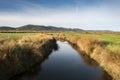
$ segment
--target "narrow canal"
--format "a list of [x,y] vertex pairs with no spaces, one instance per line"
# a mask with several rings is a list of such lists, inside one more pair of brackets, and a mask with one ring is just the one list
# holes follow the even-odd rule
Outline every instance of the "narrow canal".
[[58,41],[57,43],[59,47],[59,48],[57,51],[53,51],[50,55],[42,64],[37,66],[32,70],[26,74],[23,75],[17,78],[16,80],[111,80],[107,74],[107,73],[104,72],[95,62],[96,61],[91,60],[88,56],[80,53],[79,50],[75,49],[73,45],[73,48],[69,43],[65,42],[62,42]]

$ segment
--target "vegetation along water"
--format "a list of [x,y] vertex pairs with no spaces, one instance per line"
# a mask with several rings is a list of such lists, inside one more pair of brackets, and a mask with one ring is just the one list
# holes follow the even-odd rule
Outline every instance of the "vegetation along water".
[[[69,64],[71,61],[67,61],[67,63],[65,60],[72,58],[74,60],[78,59],[77,61],[79,62],[81,58],[74,57],[74,55],[77,53],[71,55],[66,53],[66,54],[61,54],[60,56],[59,52],[55,54],[55,52],[52,53],[51,56],[50,53],[54,50],[57,50],[57,45],[56,40],[65,41],[66,41],[72,45],[75,50],[81,53],[81,57],[84,57],[83,61],[89,61],[90,63],[96,63],[100,66],[96,75],[103,74],[102,70],[113,78],[113,80],[119,80],[120,78],[120,61],[119,63],[120,57],[120,34],[118,33],[79,33],[71,32],[67,33],[63,32],[65,33],[41,33],[23,33],[25,34],[19,33],[0,33],[0,63],[1,61],[0,68],[0,80],[7,80],[15,75],[17,75],[33,69],[35,65],[36,65],[42,62],[43,69],[42,71],[41,69],[41,76],[45,74],[44,71],[46,68],[46,66],[49,70],[51,68],[48,68],[48,64],[51,64],[51,67],[56,66],[52,63],[51,63],[51,60],[54,62],[54,60],[60,65],[60,63],[62,63]],[[57,58],[62,58],[62,56],[64,61],[63,62],[58,62],[60,61],[57,62]],[[46,60],[44,63],[43,61],[49,56],[50,54],[50,56],[50,59]],[[67,69],[74,70],[74,69],[67,67],[69,68],[63,68],[60,69],[66,70],[63,69]],[[72,62],[73,66],[75,67],[75,64],[73,64],[75,62]],[[83,56],[87,56],[90,58],[89,59],[85,57]],[[76,76],[79,75],[79,71],[78,69],[78,74],[76,74]],[[59,55],[56,59],[55,55]],[[112,79],[109,77],[107,77],[107,79]],[[57,69],[57,66],[54,68]],[[64,51],[68,49],[64,49]],[[71,66],[69,65],[71,68],[72,66],[71,64]],[[48,75],[49,73],[49,71],[48,70]],[[101,78],[98,79],[102,80]],[[94,59],[93,60],[93,61],[90,60]],[[62,64],[61,64],[61,68],[62,66]],[[77,70],[74,71],[77,72]],[[70,76],[72,74],[71,72]],[[53,55],[53,58],[51,58],[52,57]]]

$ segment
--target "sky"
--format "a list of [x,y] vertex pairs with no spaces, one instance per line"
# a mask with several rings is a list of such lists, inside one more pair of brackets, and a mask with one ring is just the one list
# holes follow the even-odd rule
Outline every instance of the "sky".
[[44,25],[49,26],[49,25],[53,26],[71,28],[78,28],[86,30],[107,30],[120,31],[120,0],[0,0],[0,26],[8,26],[17,27],[29,24],[40,25]]

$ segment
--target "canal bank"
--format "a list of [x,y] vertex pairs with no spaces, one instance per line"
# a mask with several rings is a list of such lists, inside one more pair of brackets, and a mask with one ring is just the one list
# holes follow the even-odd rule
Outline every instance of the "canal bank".
[[36,67],[33,68],[33,71],[27,73],[22,75],[23,76],[17,76],[17,78],[13,80],[111,80],[107,74],[96,64],[96,62],[91,59],[87,56],[82,56],[82,55],[79,51],[75,46],[71,46],[68,42],[63,42],[57,41],[57,43],[59,47],[60,48],[56,51],[52,52],[46,60],[41,64]]

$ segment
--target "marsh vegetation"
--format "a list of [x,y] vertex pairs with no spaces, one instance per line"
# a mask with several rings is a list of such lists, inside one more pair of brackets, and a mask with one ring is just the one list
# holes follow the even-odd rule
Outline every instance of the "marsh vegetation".
[[43,60],[51,53],[53,49],[57,49],[55,47],[57,46],[56,41],[52,36],[43,34],[37,34],[39,35],[29,36],[24,36],[18,39],[4,39],[0,41],[0,63],[1,61],[0,68],[0,80],[6,80],[13,76],[14,75],[21,73],[25,71],[33,66],[38,63],[42,62],[42,60]]
[[[63,33],[41,33],[42,34],[36,33],[0,33],[0,63],[1,61],[0,68],[0,79],[3,80],[7,79],[12,76],[23,72],[27,70],[29,68],[33,66],[38,63],[41,63],[53,50],[54,49],[58,49],[54,46],[57,46],[56,41],[57,40],[70,42],[69,43],[72,45],[76,46],[78,51],[78,48],[80,52],[83,53],[81,56],[87,55],[90,59],[86,58],[85,61],[87,60],[88,62],[91,58],[92,59],[96,61],[102,69],[106,71],[113,79],[118,80],[120,79],[120,38],[120,34],[118,33],[77,33],[73,32],[65,33],[65,32]],[[92,61],[91,63],[93,63]]]
[[119,34],[107,33],[70,33],[58,34],[59,33],[53,35],[57,38],[55,39],[61,40],[65,40],[69,42],[74,45],[75,45],[80,48],[81,51],[88,55],[98,63],[99,63],[100,66],[112,76],[115,80],[119,80],[120,78],[120,61],[119,63],[120,59],[120,34],[118,33]]
[[14,79],[12,78],[11,80],[75,80],[73,79],[78,80],[82,80],[80,79],[85,80],[112,80],[110,76],[102,70],[96,62],[87,55],[84,54],[80,51],[78,50],[80,49],[75,46],[66,42],[57,41],[57,43],[59,47],[57,51],[53,51],[50,55],[42,64],[38,65],[38,67],[33,67],[33,71],[30,70],[29,72],[25,73],[20,76],[14,76]]

